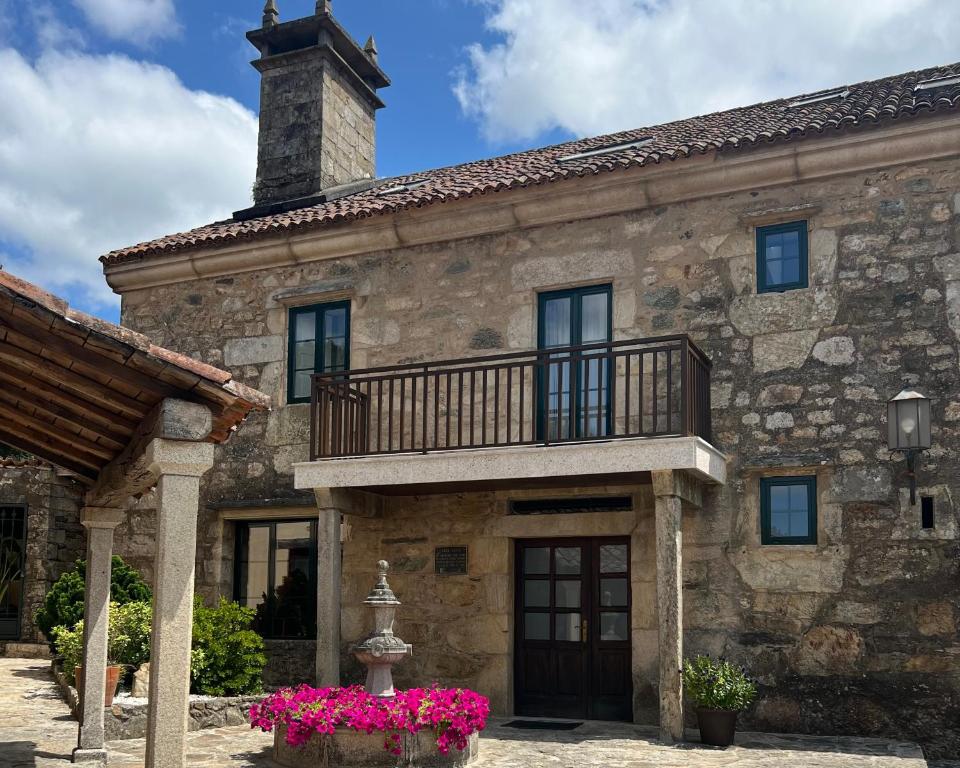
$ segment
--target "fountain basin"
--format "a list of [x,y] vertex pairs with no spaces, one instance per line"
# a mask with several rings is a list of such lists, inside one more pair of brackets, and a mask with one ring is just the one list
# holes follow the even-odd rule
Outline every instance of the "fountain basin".
[[286,727],[281,725],[275,729],[273,759],[276,764],[285,768],[395,768],[399,765],[411,768],[455,768],[468,765],[477,759],[479,748],[479,734],[475,733],[469,737],[467,748],[462,752],[452,747],[447,755],[442,755],[437,749],[435,735],[425,730],[415,734],[403,733],[401,744],[403,752],[399,757],[384,750],[385,733],[379,732],[368,734],[348,729],[338,729],[332,736],[316,734],[304,745],[295,747],[286,743]]

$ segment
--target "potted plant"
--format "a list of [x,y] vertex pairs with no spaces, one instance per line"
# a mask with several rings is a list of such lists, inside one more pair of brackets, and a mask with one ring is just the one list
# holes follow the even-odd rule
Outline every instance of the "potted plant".
[[693,660],[685,660],[683,668],[683,682],[686,692],[695,704],[702,744],[724,747],[733,744],[738,714],[749,706],[756,697],[756,684],[746,676],[744,669],[722,659],[715,661],[707,656],[699,655]]

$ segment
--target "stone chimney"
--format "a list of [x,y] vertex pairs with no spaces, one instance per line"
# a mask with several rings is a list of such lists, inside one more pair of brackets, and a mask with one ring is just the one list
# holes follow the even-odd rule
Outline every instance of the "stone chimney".
[[268,0],[264,9],[262,28],[247,33],[248,40],[259,50],[261,57],[252,64],[261,74],[260,124],[257,177],[254,189],[255,207],[235,215],[240,219],[275,211],[300,207],[326,197],[325,191],[375,177],[375,112],[384,105],[376,91],[391,84],[377,62],[377,49],[372,37],[364,47],[354,40],[332,16],[331,0],[318,0],[314,16],[282,23],[276,0]]

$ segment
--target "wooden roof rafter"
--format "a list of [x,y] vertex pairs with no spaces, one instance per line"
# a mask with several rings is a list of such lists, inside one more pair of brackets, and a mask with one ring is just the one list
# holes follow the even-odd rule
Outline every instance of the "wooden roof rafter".
[[231,374],[153,344],[143,335],[70,309],[64,301],[0,269],[0,440],[69,470],[89,484],[95,483],[103,470],[126,451],[140,432],[143,423],[168,398],[208,406],[213,420],[207,442],[224,442],[251,411],[269,409],[269,397],[232,380]]

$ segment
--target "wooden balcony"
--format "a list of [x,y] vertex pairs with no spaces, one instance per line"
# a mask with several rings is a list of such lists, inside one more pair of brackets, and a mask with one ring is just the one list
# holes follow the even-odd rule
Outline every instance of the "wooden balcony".
[[710,443],[710,360],[686,335],[598,343],[580,346],[314,375],[311,386],[310,461],[403,454],[415,454],[529,446],[547,446],[638,438],[698,437]]

